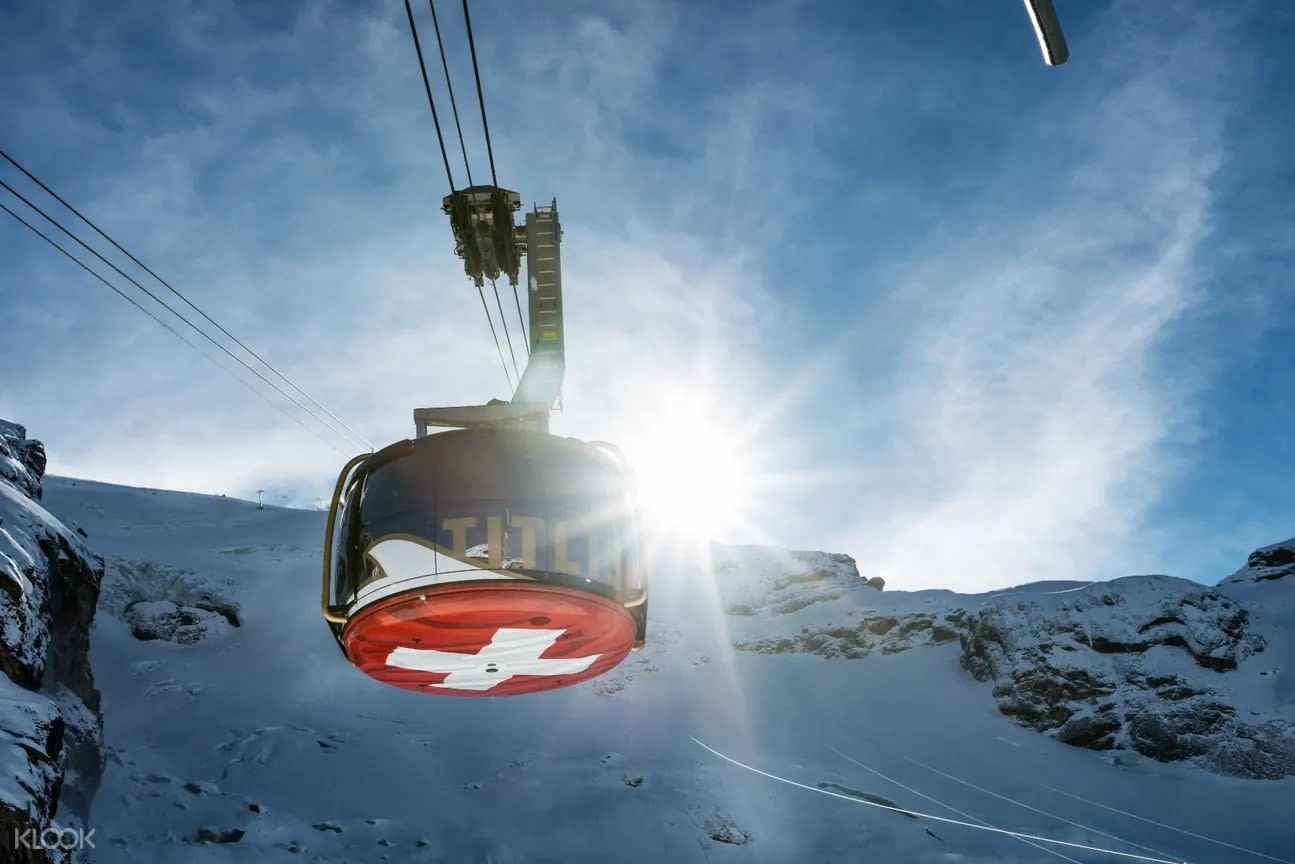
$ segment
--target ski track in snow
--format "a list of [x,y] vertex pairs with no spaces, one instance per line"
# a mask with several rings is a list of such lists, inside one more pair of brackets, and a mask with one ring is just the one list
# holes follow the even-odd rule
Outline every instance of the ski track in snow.
[[1085,851],[1156,864],[1189,864],[1179,859],[1162,859],[1130,853],[1005,829],[986,824],[979,824],[946,818],[899,807],[894,807],[815,787],[759,769],[725,754],[693,737],[692,741],[716,756],[750,772],[799,788],[863,805],[915,816],[971,829],[986,831],[1016,838],[1080,849]]
[[[987,822],[909,786],[867,765],[835,748],[831,748],[833,752],[855,765],[925,800],[959,815],[983,827],[990,826]],[[1049,849],[1031,840],[1018,836],[1012,835],[1018,840],[1051,855],[1076,864],[1083,864],[1075,859],[1054,850]]]
[[1162,850],[1146,846],[1090,826],[1079,823],[1045,810],[1029,805],[970,782],[911,758],[905,758],[909,762],[967,787],[1015,805],[1098,835],[1164,858],[1173,858],[1171,854]]
[[1121,815],[1204,841],[1251,855],[1284,864],[1295,864],[1291,860],[1278,857],[1243,847],[1138,815],[1044,784],[1042,788]]

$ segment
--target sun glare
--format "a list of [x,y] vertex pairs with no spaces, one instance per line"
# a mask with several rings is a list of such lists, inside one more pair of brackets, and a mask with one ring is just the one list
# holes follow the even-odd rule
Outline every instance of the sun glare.
[[645,517],[650,523],[674,536],[696,541],[714,539],[742,521],[751,466],[743,454],[740,436],[702,415],[689,416],[674,414],[643,429],[641,437],[626,446],[626,454],[638,474],[640,501]]

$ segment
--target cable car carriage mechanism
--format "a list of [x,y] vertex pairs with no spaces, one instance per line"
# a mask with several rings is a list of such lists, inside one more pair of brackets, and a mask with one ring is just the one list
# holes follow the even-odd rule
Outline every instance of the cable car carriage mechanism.
[[[577,684],[608,671],[645,643],[647,582],[639,552],[633,474],[614,446],[549,435],[547,418],[559,395],[564,369],[559,255],[560,230],[556,204],[527,213],[524,227],[512,225],[517,193],[491,187],[470,187],[447,196],[445,206],[465,268],[476,285],[503,272],[516,284],[521,256],[527,256],[530,358],[511,399],[482,405],[414,410],[417,437],[350,460],[338,477],[327,521],[322,579],[322,613],[346,658],[364,673],[384,683],[421,692],[461,696],[514,695]],[[428,426],[449,427],[450,431],[427,435]]]

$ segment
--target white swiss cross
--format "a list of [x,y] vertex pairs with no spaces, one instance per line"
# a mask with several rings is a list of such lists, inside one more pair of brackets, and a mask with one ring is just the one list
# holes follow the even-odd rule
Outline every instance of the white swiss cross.
[[541,659],[540,655],[555,643],[565,630],[541,629],[499,628],[489,643],[475,654],[397,647],[387,658],[386,665],[426,672],[449,673],[443,682],[428,686],[467,690],[488,690],[516,675],[562,675],[583,672],[601,655],[575,658]]

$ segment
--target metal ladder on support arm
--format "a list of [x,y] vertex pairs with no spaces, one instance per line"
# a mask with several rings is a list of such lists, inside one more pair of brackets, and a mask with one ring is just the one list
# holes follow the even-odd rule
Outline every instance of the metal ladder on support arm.
[[425,437],[430,426],[458,428],[511,427],[547,432],[549,415],[560,397],[565,368],[565,356],[560,259],[561,228],[555,198],[548,207],[536,206],[526,214],[525,226],[516,228],[519,250],[526,256],[530,354],[527,365],[509,401],[495,400],[485,405],[414,409],[414,419],[418,438]]

